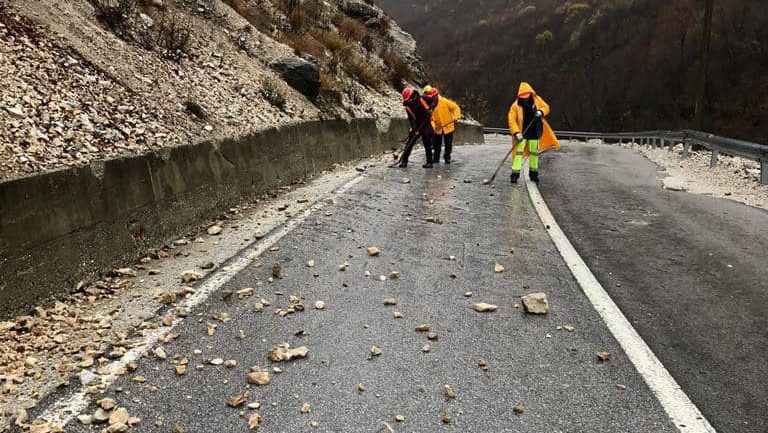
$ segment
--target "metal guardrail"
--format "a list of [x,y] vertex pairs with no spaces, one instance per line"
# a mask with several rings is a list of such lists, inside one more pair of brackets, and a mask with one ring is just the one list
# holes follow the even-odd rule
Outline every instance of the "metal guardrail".
[[[761,171],[760,184],[768,184],[768,145],[754,143],[691,130],[673,131],[658,130],[652,131],[617,133],[604,133],[569,131],[556,131],[556,135],[560,138],[574,140],[600,139],[606,142],[630,143],[671,149],[678,143],[683,144],[683,157],[687,157],[692,146],[698,145],[711,151],[710,168],[716,167],[720,154],[735,156],[759,162]],[[510,135],[509,130],[505,128],[484,128],[485,134],[497,134]]]

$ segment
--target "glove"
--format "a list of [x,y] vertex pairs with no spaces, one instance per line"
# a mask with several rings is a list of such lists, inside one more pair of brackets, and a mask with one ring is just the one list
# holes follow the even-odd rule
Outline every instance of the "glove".
[[516,132],[514,136],[517,142],[521,142],[523,140],[523,136],[519,131],[517,134]]
[[539,118],[543,117],[543,112],[540,110],[536,110],[536,117]]

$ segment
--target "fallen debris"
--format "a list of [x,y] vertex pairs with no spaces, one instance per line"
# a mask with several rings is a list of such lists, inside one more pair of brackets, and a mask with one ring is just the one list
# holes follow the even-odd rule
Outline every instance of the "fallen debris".
[[423,323],[416,326],[415,329],[416,332],[429,332],[431,329],[430,325],[425,323]]
[[600,351],[595,354],[597,358],[600,362],[607,362],[610,358],[610,353],[606,351]]
[[424,221],[436,224],[441,225],[445,223],[445,220],[440,216],[432,216],[424,219]]
[[375,257],[380,255],[380,250],[379,248],[374,246],[371,246],[367,248],[367,252],[369,256]]
[[263,421],[263,416],[258,413],[253,413],[249,418],[248,423],[249,429],[252,430],[257,430],[262,423]]
[[243,299],[247,297],[253,296],[254,292],[254,288],[244,288],[237,291],[236,292],[238,299]]
[[284,276],[283,270],[281,264],[277,262],[275,262],[272,267],[272,276],[281,280]]
[[455,399],[456,397],[456,393],[452,388],[450,385],[446,384],[443,387],[443,393],[447,399]]
[[307,414],[311,412],[311,405],[308,403],[306,402],[302,404],[300,411],[303,414]]
[[448,412],[443,412],[441,418],[442,422],[446,424],[451,423],[453,419],[452,415]]
[[319,300],[315,302],[314,307],[314,308],[318,310],[322,310],[325,309],[326,305],[325,301]]
[[501,273],[505,271],[505,267],[502,265],[498,263],[495,263],[494,268],[494,272],[497,273]]
[[112,412],[109,417],[108,422],[110,427],[114,425],[119,424],[127,425],[127,423],[129,416],[127,409],[123,407],[119,407]]
[[217,225],[213,225],[207,229],[207,233],[210,235],[214,236],[219,235],[221,234],[223,230],[221,226]]
[[96,402],[97,406],[107,411],[114,409],[116,406],[116,401],[110,398],[103,398],[105,399],[101,399]]
[[394,298],[386,298],[384,301],[384,305],[387,306],[393,306],[397,305],[397,300]]
[[525,407],[523,403],[521,402],[517,402],[513,408],[513,411],[516,415],[520,416],[524,413],[525,409]]
[[478,302],[480,303],[474,303],[473,306],[474,310],[478,312],[491,312],[496,311],[498,307],[495,305],[482,302]]
[[193,270],[188,270],[181,273],[181,281],[186,284],[196,281],[198,281],[203,278],[203,275]]
[[137,275],[136,271],[131,268],[124,268],[115,269],[112,273],[116,275],[114,276],[123,277],[130,277],[128,278],[136,277]]
[[258,367],[252,367],[247,377],[247,382],[250,384],[260,386],[264,386],[269,384],[271,380],[270,377],[269,372]]
[[291,348],[286,342],[282,344],[274,347],[268,351],[267,356],[268,359],[274,362],[283,362],[298,358],[304,358],[308,355],[309,351],[308,347],[303,346],[295,348]]
[[524,311],[530,314],[547,314],[549,310],[548,300],[546,294],[542,293],[533,293],[523,296],[521,299],[521,304],[523,305]]
[[235,408],[242,406],[247,400],[246,396],[244,395],[235,395],[237,396],[232,396],[227,398],[226,402],[228,406]]

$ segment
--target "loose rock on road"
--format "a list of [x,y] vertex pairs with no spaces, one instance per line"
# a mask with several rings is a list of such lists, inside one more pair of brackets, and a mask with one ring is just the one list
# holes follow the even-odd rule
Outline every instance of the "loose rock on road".
[[[111,386],[95,393],[83,415],[92,416],[93,427],[75,418],[65,430],[82,432],[107,428],[113,431],[246,432],[326,431],[331,432],[391,431],[430,432],[446,430],[471,432],[522,431],[570,432],[575,431],[672,432],[676,430],[577,286],[531,207],[523,184],[513,187],[499,180],[496,188],[481,183],[492,163],[507,150],[498,146],[459,147],[460,163],[428,170],[367,169],[364,179],[311,215],[184,317],[159,348],[147,346],[147,353]],[[97,405],[107,397],[116,403],[110,412]],[[186,284],[193,288],[207,281],[188,278]],[[603,362],[594,355],[599,352],[611,353]],[[99,425],[96,413],[110,416]],[[66,399],[70,388],[55,396]],[[164,313],[153,319],[160,326]],[[521,302],[523,295],[539,294]],[[119,419],[109,420],[121,408]]]

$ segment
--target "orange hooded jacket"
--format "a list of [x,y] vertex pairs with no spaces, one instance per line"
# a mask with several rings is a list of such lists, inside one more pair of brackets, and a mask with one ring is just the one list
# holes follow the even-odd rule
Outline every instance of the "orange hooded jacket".
[[[552,148],[559,150],[560,146],[556,136],[547,121],[543,118],[543,133],[539,145],[539,154]],[[517,97],[511,106],[508,115],[508,121],[510,132],[513,136],[518,132],[522,132],[523,110],[517,103]],[[528,93],[533,93],[536,107],[544,113],[544,117],[548,116],[550,112],[550,107],[534,90],[530,84],[526,82],[521,82],[517,95]],[[526,146],[524,150],[524,155],[528,156],[529,150]],[[515,142],[514,155],[518,143]]]
[[441,135],[446,135],[455,132],[455,122],[461,118],[461,109],[457,103],[440,95],[438,98],[438,103],[432,114],[432,122],[436,134]]

